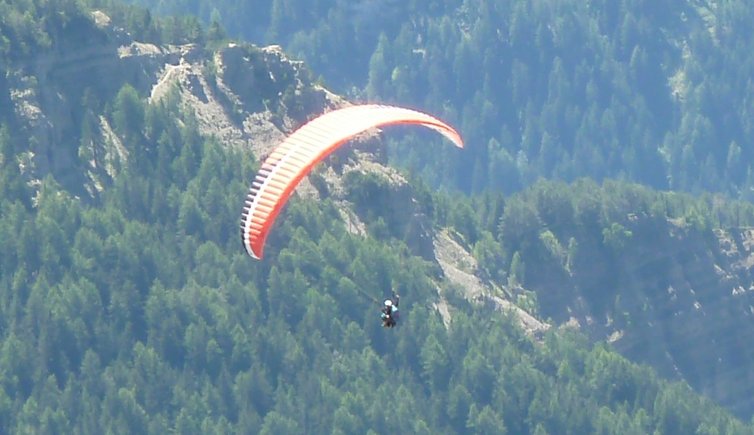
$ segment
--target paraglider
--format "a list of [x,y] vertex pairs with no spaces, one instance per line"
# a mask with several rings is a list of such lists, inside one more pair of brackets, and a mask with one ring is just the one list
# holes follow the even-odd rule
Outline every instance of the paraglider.
[[392,328],[397,325],[397,321],[399,317],[399,295],[394,294],[392,298],[385,300],[381,312],[381,318],[383,323],[383,327]]
[[369,104],[352,106],[332,111],[313,119],[294,132],[278,145],[264,161],[255,177],[243,207],[240,226],[243,246],[248,254],[255,259],[261,259],[263,255],[264,243],[280,211],[301,180],[306,176],[315,165],[355,136],[372,128],[393,125],[419,125],[435,130],[447,138],[459,148],[463,148],[463,142],[459,133],[447,124],[432,116],[421,112],[405,108],[381,105]]

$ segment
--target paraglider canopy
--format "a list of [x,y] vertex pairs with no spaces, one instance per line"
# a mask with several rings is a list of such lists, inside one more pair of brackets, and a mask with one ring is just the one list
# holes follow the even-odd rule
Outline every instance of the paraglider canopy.
[[405,108],[381,105],[368,104],[347,107],[329,112],[314,119],[295,131],[273,150],[263,163],[255,177],[244,204],[241,220],[241,236],[246,252],[255,259],[261,259],[266,238],[279,212],[298,184],[311,170],[313,166],[356,135],[372,128],[398,124],[419,125],[435,130],[447,138],[460,148],[464,145],[459,133],[447,124],[428,114]]

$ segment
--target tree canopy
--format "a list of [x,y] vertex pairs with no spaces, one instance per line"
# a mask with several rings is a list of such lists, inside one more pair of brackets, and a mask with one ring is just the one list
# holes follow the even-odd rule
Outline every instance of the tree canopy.
[[[753,428],[681,383],[664,381],[648,367],[629,362],[605,344],[592,344],[577,330],[554,328],[540,336],[525,335],[513,313],[498,313],[465,301],[462,288],[439,288],[453,304],[448,325],[436,309],[439,275],[437,265],[413,253],[408,228],[395,229],[389,207],[379,207],[388,184],[373,174],[354,175],[352,190],[345,193],[368,227],[364,237],[348,232],[334,200],[298,198],[287,207],[261,264],[250,262],[237,241],[238,212],[249,181],[258,166],[257,157],[200,134],[193,112],[170,96],[152,104],[132,86],[126,84],[110,95],[81,90],[80,128],[59,145],[84,168],[99,124],[108,124],[129,155],[98,193],[83,198],[52,175],[40,180],[29,179],[30,135],[18,126],[11,99],[13,72],[37,51],[52,48],[61,32],[79,32],[75,19],[91,24],[88,7],[106,7],[116,21],[146,41],[202,44],[223,33],[218,25],[210,33],[194,18],[155,19],[144,9],[112,3],[52,2],[0,2],[0,126],[0,433],[366,433],[409,431],[419,433],[748,433]],[[667,188],[665,174],[639,172],[656,163],[655,154],[679,152],[692,164],[709,149],[711,127],[727,131],[732,144],[710,162],[729,166],[714,190],[731,192],[734,171],[748,151],[743,120],[711,116],[688,119],[688,135],[699,142],[675,142],[654,125],[682,121],[695,91],[712,103],[721,92],[687,70],[689,91],[679,101],[649,91],[634,95],[622,85],[652,77],[651,60],[666,53],[655,46],[636,51],[637,43],[658,35],[643,20],[658,20],[670,13],[670,5],[637,18],[632,2],[558,3],[552,8],[514,1],[504,7],[491,2],[386,2],[387,10],[372,2],[308,2],[305,15],[294,1],[276,1],[258,16],[268,39],[306,28],[291,45],[319,44],[336,52],[349,43],[369,65],[346,74],[342,86],[363,85],[354,94],[426,104],[462,124],[477,146],[459,162],[439,153],[419,166],[420,155],[409,155],[406,164],[427,177],[411,186],[430,227],[450,227],[479,261],[481,275],[498,283],[536,285],[537,263],[574,271],[583,260],[581,246],[588,241],[609,259],[632,242],[630,214],[644,213],[651,223],[679,219],[702,232],[726,225],[750,225],[754,219],[751,204],[658,191],[621,181],[533,182],[543,175],[563,178],[620,176]],[[397,282],[402,296],[402,323],[396,331],[382,330],[372,299],[388,295]],[[720,7],[719,41],[735,40],[748,7],[730,2]],[[458,188],[485,193],[475,196],[451,195],[434,190],[441,168],[451,168]],[[531,293],[519,295],[518,305],[547,314],[548,306]],[[579,90],[587,103],[570,104],[559,98]],[[688,42],[693,49],[710,41],[709,31]],[[331,32],[310,13],[329,16],[329,26],[346,29]],[[323,65],[328,52],[313,50],[313,65]],[[383,32],[370,20],[374,17],[395,23]],[[457,53],[458,64],[448,65],[440,52]],[[656,116],[666,105],[674,107],[672,120]],[[577,45],[584,51],[574,60],[563,53]],[[406,155],[404,145],[419,138],[408,134],[396,147]],[[549,17],[555,25],[531,25],[536,17]],[[491,24],[502,16],[507,20],[506,33]],[[691,167],[680,165],[673,176],[690,176]],[[485,36],[500,40],[494,44],[467,42]],[[499,105],[501,94],[516,104]],[[616,40],[597,37],[609,30]],[[594,304],[610,304],[596,295]]]

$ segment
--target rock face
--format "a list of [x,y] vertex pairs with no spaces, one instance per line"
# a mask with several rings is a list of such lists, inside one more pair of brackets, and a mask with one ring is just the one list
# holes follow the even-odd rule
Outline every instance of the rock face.
[[[477,274],[478,270],[476,259],[457,242],[453,239],[452,232],[446,228],[435,233],[433,242],[435,257],[445,276],[448,281],[465,290],[468,299],[472,301],[490,306],[495,310],[512,312],[517,318],[522,329],[529,334],[536,336],[552,326],[541,321],[503,297],[505,290],[492,283],[483,281]],[[438,308],[448,322],[450,314],[445,314],[441,300]]]
[[616,349],[632,360],[649,364],[665,377],[685,380],[696,389],[739,415],[748,419],[754,411],[754,314],[754,229],[742,229],[706,231],[697,229],[680,221],[660,220],[635,215],[630,222],[631,239],[620,252],[600,256],[597,249],[589,246],[588,241],[578,248],[580,252],[569,272],[553,268],[525,284],[537,292],[543,315],[554,319],[557,323],[576,322],[595,339],[611,341]]
[[[82,107],[98,107],[102,110],[126,83],[154,104],[175,90],[183,105],[195,113],[203,133],[214,136],[230,146],[244,147],[262,155],[290,129],[306,121],[307,117],[345,103],[336,96],[312,84],[302,63],[292,61],[276,46],[261,48],[250,45],[231,44],[211,53],[194,44],[158,46],[133,40],[125,31],[114,26],[105,14],[95,11],[90,20],[81,20],[73,31],[58,35],[52,48],[15,63],[1,84],[8,88],[9,101],[20,129],[29,140],[28,163],[25,168],[30,184],[51,174],[68,189],[83,195],[94,195],[117,173],[118,161],[127,156],[103,117],[97,122],[89,122],[91,131],[82,134],[82,125],[88,116],[97,118],[98,114],[87,114]],[[82,162],[79,155],[87,156]]]

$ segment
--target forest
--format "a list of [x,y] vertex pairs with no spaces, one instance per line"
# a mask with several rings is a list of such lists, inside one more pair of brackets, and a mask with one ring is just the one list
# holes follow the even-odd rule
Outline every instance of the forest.
[[[59,144],[79,170],[85,168],[101,124],[108,123],[129,156],[103,189],[90,196],[51,175],[32,180],[31,143],[10,82],[40,55],[53,53],[62,34],[76,34],[95,8],[103,10],[137,40],[163,44],[199,43],[210,53],[229,37],[280,43],[306,60],[317,79],[352,98],[406,103],[437,111],[461,128],[470,147],[460,160],[417,142],[429,139],[407,133],[388,140],[392,159],[404,172],[431,228],[449,228],[477,260],[483,278],[511,288],[535,280],[541,263],[585,261],[576,246],[593,243],[595,256],[611,255],[633,242],[628,217],[639,213],[651,222],[673,220],[701,232],[754,225],[754,208],[749,202],[748,89],[732,89],[746,78],[745,25],[753,7],[733,1],[718,5],[715,34],[689,9],[684,20],[670,2],[458,2],[308,2],[307,15],[295,0],[232,4],[196,2],[197,11],[168,3],[154,4],[155,11],[102,0],[0,1],[0,433],[272,433],[686,434],[753,433],[754,427],[682,382],[665,380],[648,366],[629,361],[604,342],[593,343],[578,329],[557,325],[537,336],[524,333],[513,313],[499,313],[467,301],[462,288],[441,289],[454,308],[448,324],[433,307],[441,277],[437,264],[416,254],[403,233],[388,225],[391,215],[378,201],[389,187],[376,175],[353,176],[347,196],[367,224],[365,237],[347,231],[334,199],[293,198],[269,241],[267,260],[255,264],[240,248],[237,231],[239,208],[261,157],[225,146],[219,139],[201,134],[195,114],[174,93],[156,103],[127,83],[111,96],[75,88],[80,104],[72,116],[79,128]],[[404,317],[395,331],[381,329],[378,310],[364,294],[379,298],[393,289],[400,291]],[[680,56],[670,36],[657,46],[659,23],[687,36],[692,56]],[[663,91],[671,67],[685,90],[682,96]],[[547,304],[524,300],[521,304],[547,321]],[[348,42],[360,57],[333,61]],[[714,104],[734,107],[734,113],[710,111]],[[196,15],[162,19],[164,12]],[[725,69],[711,78],[704,70]]]
[[747,28],[754,18],[754,7],[747,1],[633,0],[553,0],[534,2],[528,0],[362,1],[261,0],[239,3],[220,0],[192,2],[141,0],[157,13],[186,14],[199,17],[206,23],[222,23],[229,35],[260,43],[276,43],[307,62],[326,84],[358,101],[398,102],[431,110],[461,127],[472,149],[458,160],[404,143],[396,143],[395,162],[422,174],[434,184],[471,192],[495,190],[513,193],[541,178],[572,181],[580,177],[634,181],[656,188],[695,192],[712,191],[751,200],[753,129],[749,108],[754,92],[750,78],[754,70],[749,48],[754,41]]
[[[142,107],[131,89],[122,90],[112,107],[113,123],[123,111],[138,110],[129,115],[142,120],[142,129],[122,131],[124,137],[154,146],[155,156],[136,156],[97,204],[88,204],[66,193],[51,179],[44,179],[34,198],[11,163],[3,166],[0,266],[2,270],[2,419],[4,432],[163,433],[172,430],[181,433],[353,433],[411,428],[418,433],[647,433],[740,432],[748,429],[712,403],[692,394],[687,386],[662,381],[648,369],[631,363],[601,345],[592,346],[577,332],[552,332],[538,340],[523,334],[510,317],[495,318],[456,297],[459,308],[449,329],[425,302],[433,297],[432,265],[407,253],[400,240],[380,241],[379,235],[365,239],[347,234],[329,203],[293,202],[276,234],[274,260],[254,268],[235,240],[236,206],[255,163],[250,156],[231,152],[192,131],[191,117],[168,105]],[[392,336],[381,330],[373,307],[359,295],[358,288],[377,295],[397,281],[409,309],[404,323]],[[493,215],[464,216],[442,196],[433,201],[438,224],[446,220],[471,240],[492,234],[478,221],[498,221]],[[14,140],[3,133],[3,155],[14,155]],[[492,241],[490,252],[505,258],[511,255]],[[462,209],[474,210],[467,199]]]

